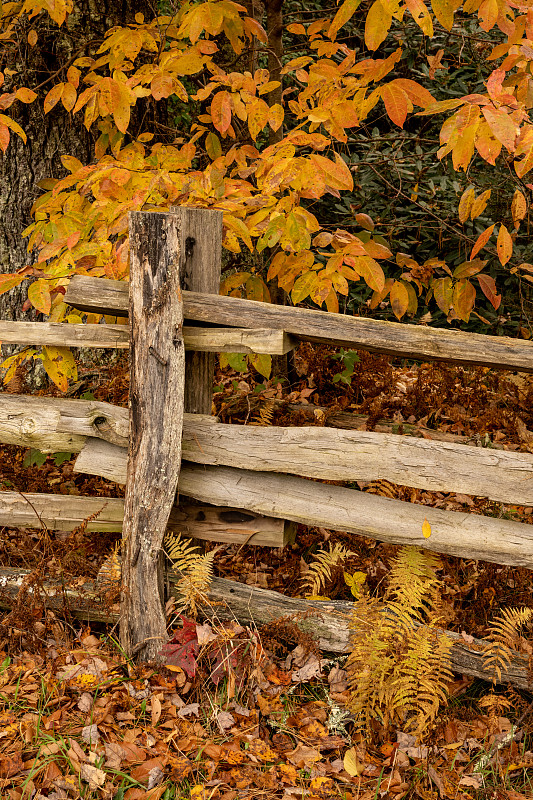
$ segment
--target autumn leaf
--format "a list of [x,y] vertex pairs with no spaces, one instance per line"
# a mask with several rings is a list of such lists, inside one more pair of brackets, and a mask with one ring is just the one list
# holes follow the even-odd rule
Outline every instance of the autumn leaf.
[[398,320],[400,320],[407,310],[409,305],[409,296],[406,288],[403,283],[396,280],[390,290],[390,298],[392,309]]
[[495,226],[495,224],[493,224],[479,235],[474,246],[471,251],[469,259],[472,260],[482,248],[484,248],[491,236]]
[[422,527],[422,532],[423,536],[427,539],[431,536],[432,530],[431,531],[431,526],[427,518],[424,518],[424,521]]
[[389,118],[402,129],[407,116],[408,110],[408,99],[405,92],[393,82],[385,85],[381,89],[381,95]]
[[514,225],[516,229],[522,219],[523,220],[527,212],[527,202],[523,193],[518,188],[514,193],[511,205],[511,211]]
[[196,657],[199,651],[199,647],[196,628],[196,621],[181,616],[182,628],[178,629],[168,643],[164,645],[161,652],[167,663],[183,669],[190,678],[194,677],[196,670]]
[[513,242],[506,226],[502,224],[500,227],[497,239],[497,253],[501,264],[504,265],[510,260],[513,250]]
[[469,217],[472,207],[474,200],[475,194],[475,190],[473,186],[469,186],[463,193],[460,200],[458,210],[458,214],[460,222],[464,224]]
[[51,299],[49,282],[43,278],[39,278],[30,284],[28,291],[28,297],[34,307],[41,313],[47,315],[50,313],[51,305]]
[[490,198],[491,194],[491,189],[486,190],[473,201],[470,212],[470,217],[472,221],[482,214],[486,207]]
[[76,380],[77,376],[77,369],[74,357],[70,349],[62,347],[50,346],[44,346],[42,349],[43,353],[42,358],[44,368],[48,376],[62,392],[66,392],[68,389],[69,380]]
[[370,50],[376,50],[387,36],[392,22],[392,17],[387,0],[375,0],[367,14],[365,25],[365,43]]
[[361,3],[361,0],[344,0],[344,1],[336,13],[328,30],[328,37],[333,40],[335,39],[340,28],[349,21]]
[[231,124],[231,101],[230,94],[226,91],[220,91],[215,94],[210,106],[212,120],[215,127],[220,133],[225,134],[228,130]]
[[497,294],[495,279],[489,275],[480,274],[477,277],[480,287],[484,294],[495,309],[497,311],[501,303],[501,295]]

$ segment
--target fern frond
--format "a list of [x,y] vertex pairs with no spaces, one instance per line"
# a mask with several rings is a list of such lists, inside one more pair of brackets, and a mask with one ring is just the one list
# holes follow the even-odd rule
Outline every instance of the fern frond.
[[181,534],[176,534],[170,531],[166,531],[163,541],[163,549],[168,558],[172,563],[172,568],[177,572],[186,572],[199,556],[200,550],[198,546],[192,544],[191,540],[181,538]]
[[275,400],[269,397],[250,423],[253,425],[260,426],[268,426],[273,424],[273,420],[275,409]]
[[96,582],[98,588],[106,591],[120,584],[121,578],[121,558],[120,554],[121,546],[120,540],[115,543],[113,550],[103,563],[97,575]]
[[176,612],[181,613],[186,611],[196,618],[199,605],[207,602],[209,588],[213,578],[213,569],[214,557],[218,548],[202,555],[197,555],[180,577],[175,587],[176,599]]
[[507,670],[510,665],[514,650],[519,649],[521,632],[523,628],[530,624],[533,618],[533,609],[526,607],[504,609],[500,615],[489,625],[489,639],[492,643],[483,654],[483,658],[486,668],[494,671],[496,680],[501,681],[502,672]]
[[309,566],[309,573],[302,578],[303,587],[307,592],[308,596],[312,596],[321,595],[327,582],[331,580],[333,568],[343,564],[349,558],[355,554],[339,543],[333,545],[329,543],[329,550],[322,550],[317,552],[314,556],[314,560]]
[[392,563],[388,579],[388,587],[385,598],[391,611],[397,617],[397,623],[406,629],[411,628],[414,621],[422,622],[427,619],[435,620],[435,611],[440,601],[440,582],[436,572],[442,568],[441,560],[433,553],[413,547],[402,547]]
[[167,555],[172,564],[172,569],[177,578],[175,586],[176,604],[177,614],[186,611],[195,617],[198,611],[198,606],[206,602],[210,584],[213,578],[213,567],[214,557],[219,547],[205,554],[200,554],[198,547],[189,540],[181,539],[181,536],[168,531],[164,538],[164,547]]
[[450,663],[451,642],[438,626],[439,618],[438,612],[441,586],[436,571],[441,567],[438,558],[431,553],[403,547],[392,565],[386,597],[389,601],[386,605],[364,595],[354,604],[351,623],[351,650],[346,665],[350,695],[348,706],[353,713],[359,728],[371,731],[371,723],[377,716],[385,727],[395,723],[421,737],[432,724],[447,696],[446,686],[452,675]]

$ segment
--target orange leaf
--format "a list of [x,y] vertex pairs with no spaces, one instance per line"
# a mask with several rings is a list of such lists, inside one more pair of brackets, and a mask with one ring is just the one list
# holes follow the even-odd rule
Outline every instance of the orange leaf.
[[477,277],[480,287],[484,294],[496,311],[498,309],[501,303],[501,295],[497,294],[495,279],[489,275],[480,274]]
[[63,85],[63,89],[61,99],[63,105],[66,111],[70,112],[74,107],[77,98],[77,94],[76,90],[72,84],[67,83]]
[[44,101],[44,112],[49,113],[55,106],[61,98],[63,90],[65,84],[59,83],[54,86],[47,94]]
[[34,47],[36,44],[38,40],[38,35],[36,30],[34,29],[33,29],[29,31],[27,39],[28,43],[30,47]]
[[6,274],[0,274],[0,295],[3,294],[18,285],[27,277],[16,273],[12,274],[4,273]]
[[435,99],[428,90],[413,80],[400,78],[401,79],[395,79],[392,83],[402,89],[411,101],[411,102],[424,108],[435,102]]
[[20,87],[16,92],[16,98],[22,102],[26,104],[32,103],[37,97],[36,93],[30,89],[26,87]]
[[211,103],[210,111],[214,126],[220,133],[225,134],[228,130],[231,124],[231,99],[230,94],[226,91],[220,91],[215,94]]
[[487,243],[491,236],[495,226],[495,224],[493,224],[480,234],[469,256],[469,260],[473,260],[475,256]]
[[423,0],[406,0],[406,4],[415,21],[425,35],[431,37],[433,36],[433,26],[430,14]]
[[383,290],[385,283],[385,277],[381,266],[372,258],[368,256],[359,256],[355,258],[354,268],[358,271],[369,287],[375,291],[380,292]]
[[408,98],[406,92],[393,83],[385,84],[381,89],[381,95],[384,102],[387,113],[390,119],[402,129],[407,116],[408,110]]
[[501,264],[504,265],[509,261],[512,255],[513,247],[513,242],[506,226],[501,224],[497,239],[497,253]]
[[518,131],[518,126],[503,109],[496,109],[491,106],[486,106],[481,110],[489,126],[491,131],[497,140],[501,142],[508,150],[513,151],[515,147],[515,142]]

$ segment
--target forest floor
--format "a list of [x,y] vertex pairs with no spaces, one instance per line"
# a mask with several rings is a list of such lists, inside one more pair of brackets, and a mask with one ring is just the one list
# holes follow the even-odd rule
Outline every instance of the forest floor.
[[[529,693],[458,675],[446,685],[449,700],[423,744],[403,729],[374,722],[371,736],[356,731],[345,709],[349,695],[344,658],[320,657],[312,643],[297,639],[293,625],[249,629],[237,623],[185,622],[175,635],[181,666],[135,665],[121,653],[116,629],[87,624],[43,606],[38,589],[39,579],[54,576],[71,585],[95,578],[118,536],[87,534],[83,528],[72,537],[43,530],[5,529],[0,533],[0,565],[33,571],[32,592],[23,591],[11,611],[0,614],[0,798],[66,800],[79,797],[124,800],[245,800],[249,798],[370,800],[412,798],[494,798],[512,800],[533,797],[533,716]],[[238,424],[323,425],[338,412],[362,415],[369,431],[388,419],[402,432],[410,425],[468,439],[484,446],[530,451],[533,441],[533,375],[435,364],[413,364],[360,352],[358,361],[327,346],[304,345],[298,350],[291,382],[262,379],[258,374],[217,370],[214,410],[223,421]],[[352,552],[340,573],[334,572],[323,593],[332,599],[354,599],[342,573],[362,573],[369,595],[381,597],[397,547],[345,533],[299,526],[295,543],[281,550],[223,544],[215,558],[216,575],[301,597],[303,581],[318,550],[338,543]],[[442,556],[443,611],[447,628],[469,636],[486,637],[490,623],[502,608],[533,606],[530,570]],[[121,488],[104,480],[75,473],[69,454],[39,460],[38,454],[8,446],[0,448],[2,489],[120,497]],[[433,507],[533,522],[532,507],[509,506],[460,494],[424,491],[378,481],[356,484],[359,489]],[[126,362],[121,357],[111,366],[80,370],[80,380],[71,395],[126,405],[128,390]],[[523,636],[521,650],[531,656],[533,642]],[[514,736],[504,738],[515,724]]]

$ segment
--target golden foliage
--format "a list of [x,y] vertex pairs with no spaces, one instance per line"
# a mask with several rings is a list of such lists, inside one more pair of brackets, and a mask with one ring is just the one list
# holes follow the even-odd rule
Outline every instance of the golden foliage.
[[187,612],[195,617],[198,611],[198,606],[207,601],[208,591],[213,578],[213,563],[218,547],[205,554],[199,554],[199,548],[189,540],[185,540],[171,532],[167,532],[164,538],[164,548],[167,556],[172,563],[172,569],[177,579],[175,586],[177,613]]
[[533,616],[533,609],[526,607],[521,608],[512,608],[504,609],[500,615],[489,626],[489,639],[491,643],[483,655],[485,667],[490,670],[494,670],[494,682],[501,681],[502,672],[507,670],[511,662],[513,652],[520,649],[521,633],[524,627],[531,623]]
[[340,566],[349,558],[355,554],[339,543],[334,544],[330,543],[329,550],[318,551],[313,558],[315,559],[309,566],[309,573],[302,578],[303,587],[307,591],[307,595],[313,597],[321,595],[327,582],[331,580],[332,576],[332,572],[334,568]]
[[121,558],[120,556],[121,542],[120,540],[115,543],[113,550],[103,563],[98,573],[96,580],[97,587],[103,591],[107,591],[120,585],[121,577]]
[[386,728],[394,723],[422,738],[437,716],[440,707],[446,700],[446,685],[452,676],[450,665],[451,642],[439,627],[440,585],[436,572],[440,567],[440,560],[432,554],[409,547],[401,549],[391,569],[388,588],[384,603],[363,594],[354,604],[351,623],[351,649],[346,666],[350,691],[349,709],[354,713],[357,726],[371,733],[373,719],[379,718]]
[[273,419],[275,408],[275,403],[274,399],[270,398],[265,400],[264,404],[252,420],[251,424],[257,426],[269,426],[273,424]]

